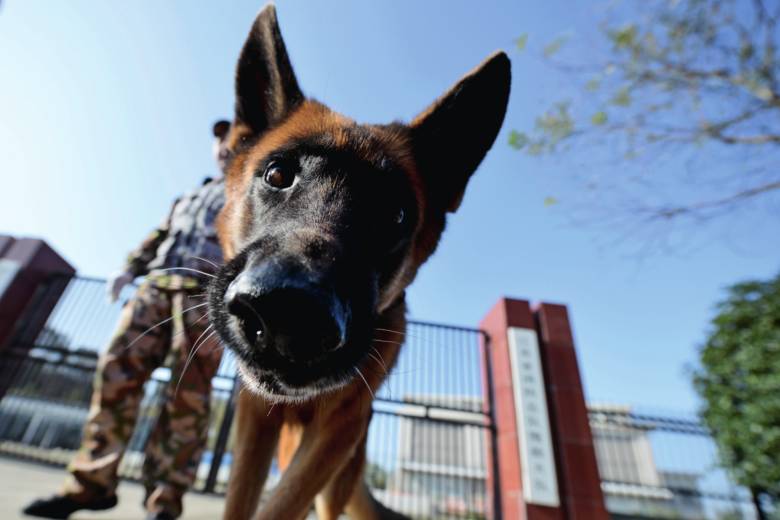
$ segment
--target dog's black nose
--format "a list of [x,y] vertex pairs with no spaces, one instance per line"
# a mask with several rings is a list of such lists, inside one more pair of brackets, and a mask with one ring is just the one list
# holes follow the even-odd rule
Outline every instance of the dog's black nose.
[[305,277],[277,264],[266,264],[243,271],[231,284],[225,294],[225,302],[230,313],[237,318],[242,333],[247,342],[257,348],[272,348],[291,361],[305,361],[316,357],[322,353],[338,349],[345,343],[347,315],[335,295]]

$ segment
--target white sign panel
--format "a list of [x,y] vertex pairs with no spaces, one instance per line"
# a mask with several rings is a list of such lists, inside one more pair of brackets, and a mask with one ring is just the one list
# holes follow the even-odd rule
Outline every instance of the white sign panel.
[[19,264],[14,261],[0,258],[0,296],[2,296],[10,284],[14,279],[19,269]]
[[527,503],[556,507],[560,505],[557,484],[557,478],[550,429],[543,374],[536,331],[531,329],[517,328],[508,328],[509,349],[514,393],[519,447],[521,456],[522,478],[524,498]]

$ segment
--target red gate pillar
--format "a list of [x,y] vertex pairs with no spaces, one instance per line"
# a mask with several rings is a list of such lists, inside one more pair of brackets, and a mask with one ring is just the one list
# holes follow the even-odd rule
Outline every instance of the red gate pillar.
[[[34,297],[41,289],[44,283],[51,275],[58,274],[72,276],[76,270],[42,240],[25,238],[15,239],[6,235],[0,235],[0,353],[7,343],[25,312],[34,301]],[[43,301],[36,301],[36,320],[42,326],[58,299],[65,284],[61,284],[60,290],[50,290]],[[38,326],[37,322],[29,326]]]
[[[565,307],[542,304],[533,312],[527,300],[501,299],[486,315],[479,326],[489,334],[488,353],[492,370],[494,412],[501,516],[506,520],[557,520],[578,519],[607,520],[608,516],[604,505],[576,359],[567,319],[561,319],[561,308],[565,314]],[[573,369],[577,377],[569,378]]]
[[559,485],[568,519],[573,520],[608,519],[600,479],[572,332],[567,309],[564,305],[540,303],[534,309],[541,347],[550,416],[556,448]]

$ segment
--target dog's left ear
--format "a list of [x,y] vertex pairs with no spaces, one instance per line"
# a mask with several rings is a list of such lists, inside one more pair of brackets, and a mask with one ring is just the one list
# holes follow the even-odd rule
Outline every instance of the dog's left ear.
[[428,192],[428,199],[438,210],[454,212],[459,206],[469,178],[476,169],[493,143],[502,125],[507,105],[510,88],[511,72],[510,61],[505,53],[498,51],[465,76],[447,92],[413,120],[410,124],[414,157]]
[[255,135],[261,134],[280,122],[304,99],[294,73],[279,28],[274,4],[268,4],[258,15],[251,29],[240,55],[236,73],[236,92],[235,123],[245,126]]

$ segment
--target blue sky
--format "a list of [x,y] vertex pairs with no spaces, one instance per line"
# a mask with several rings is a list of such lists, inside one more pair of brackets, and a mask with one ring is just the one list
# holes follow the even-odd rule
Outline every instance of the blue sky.
[[[231,115],[233,70],[239,49],[261,2],[126,2],[5,0],[0,8],[0,153],[0,233],[43,237],[86,275],[104,276],[119,268],[126,252],[162,219],[173,197],[216,172],[210,156],[211,122]],[[509,129],[527,126],[566,86],[565,81],[530,53],[513,53],[513,84],[507,121],[498,141],[472,181],[459,213],[453,216],[437,253],[421,272],[408,296],[413,317],[474,326],[500,295],[567,303],[572,314],[584,378],[590,398],[669,408],[693,409],[696,401],[683,366],[693,361],[715,303],[726,285],[746,278],[772,276],[779,267],[780,242],[771,240],[777,222],[746,212],[735,215],[725,233],[714,233],[683,252],[639,258],[624,247],[603,246],[606,231],[572,226],[561,207],[544,207],[544,197],[554,193],[563,203],[577,197],[560,182],[569,169],[600,156],[539,160],[520,155],[506,145]],[[593,3],[545,2],[492,2],[397,1],[277,2],[281,27],[303,91],[359,121],[376,122],[411,118],[494,49],[511,49],[518,34],[529,33],[529,47],[563,33],[588,40],[599,14]]]

